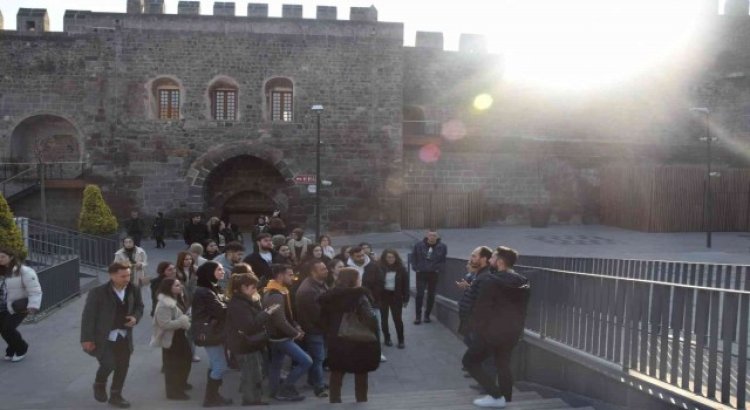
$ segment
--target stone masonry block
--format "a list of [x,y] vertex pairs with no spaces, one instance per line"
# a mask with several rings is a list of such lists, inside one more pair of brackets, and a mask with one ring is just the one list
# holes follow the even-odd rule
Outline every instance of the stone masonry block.
[[337,20],[337,8],[334,6],[317,6],[317,10],[316,17],[319,20]]
[[303,5],[299,5],[283,4],[282,7],[282,17],[287,18],[296,18],[301,19],[303,16]]
[[247,17],[255,17],[268,18],[268,4],[262,3],[249,3],[247,6]]
[[200,1],[179,1],[178,6],[178,14],[183,15],[200,15]]

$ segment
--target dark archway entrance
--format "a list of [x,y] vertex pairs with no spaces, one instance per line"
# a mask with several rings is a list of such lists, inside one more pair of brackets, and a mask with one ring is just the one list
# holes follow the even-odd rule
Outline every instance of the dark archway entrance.
[[81,160],[82,151],[80,144],[80,134],[74,125],[66,119],[58,116],[45,114],[30,117],[22,121],[13,131],[11,135],[10,157],[13,162],[36,162],[40,160],[46,162],[77,162]]
[[239,225],[242,230],[249,230],[255,222],[259,215],[269,215],[276,209],[286,210],[288,203],[287,196],[283,191],[286,185],[284,176],[271,164],[257,157],[249,155],[240,155],[226,160],[213,169],[206,179],[204,189],[206,208],[210,215],[222,216]]

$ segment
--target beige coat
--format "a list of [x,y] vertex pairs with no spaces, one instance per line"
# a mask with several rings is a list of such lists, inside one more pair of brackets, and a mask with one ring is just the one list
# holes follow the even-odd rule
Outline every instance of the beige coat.
[[163,294],[159,294],[153,321],[153,334],[150,343],[151,347],[159,347],[167,349],[171,347],[175,330],[181,329],[188,330],[190,327],[190,318],[179,309],[176,300]]
[[[140,263],[142,267],[138,268],[132,267],[131,272],[132,274],[130,282],[138,286],[142,285],[145,281],[145,276],[146,266],[148,265],[146,252],[141,247],[136,247],[134,257],[136,263]],[[126,263],[130,264],[130,261],[123,248],[122,248],[116,252],[114,258],[114,263]]]

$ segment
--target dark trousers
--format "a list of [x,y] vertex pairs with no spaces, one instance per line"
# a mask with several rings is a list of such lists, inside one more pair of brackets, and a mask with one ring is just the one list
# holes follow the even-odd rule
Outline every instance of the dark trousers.
[[172,345],[169,349],[162,349],[166,390],[168,396],[179,394],[184,391],[192,365],[192,352],[184,330],[175,330]]
[[11,357],[14,355],[20,356],[25,355],[28,349],[28,345],[24,340],[18,330],[18,327],[23,321],[27,314],[11,314],[5,310],[0,313],[0,334],[7,344],[6,352],[6,356]]
[[[343,381],[345,373],[338,371],[331,371],[329,385],[329,403],[341,403],[341,393]],[[367,402],[368,386],[368,373],[355,373],[355,398],[357,402]]]
[[[508,401],[512,401],[512,394],[513,380],[510,365],[511,355],[514,347],[517,341],[507,341],[494,346],[487,343],[480,337],[473,337],[470,345],[463,357],[463,366],[476,381],[494,398],[504,397]],[[490,376],[485,370],[483,363],[488,358],[493,358],[497,372],[497,378]]]
[[99,364],[99,368],[96,374],[95,383],[106,384],[110,374],[114,373],[110,391],[117,393],[121,392],[128,372],[130,356],[131,354],[127,338],[120,337],[116,342],[108,342],[103,346],[97,346],[97,348],[102,350],[98,357]]
[[160,236],[155,236],[156,246],[156,248],[165,248],[166,246],[166,244],[164,240],[164,236],[162,235]]
[[381,327],[385,340],[391,340],[388,319],[390,310],[392,312],[394,324],[395,326],[399,343],[404,343],[404,327],[402,317],[402,303],[401,298],[397,296],[394,292],[388,291],[383,291],[382,296],[381,305],[380,309],[381,313]]
[[416,301],[415,305],[416,311],[416,316],[418,319],[422,317],[422,309],[425,289],[427,291],[427,303],[425,307],[425,318],[428,318],[431,314],[434,303],[437,283],[438,279],[438,272],[417,272],[416,295]]

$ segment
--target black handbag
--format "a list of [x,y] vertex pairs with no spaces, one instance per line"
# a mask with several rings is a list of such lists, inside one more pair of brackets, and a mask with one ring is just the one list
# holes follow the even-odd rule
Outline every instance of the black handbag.
[[217,321],[205,322],[197,322],[193,321],[191,331],[192,332],[195,345],[200,347],[220,345],[223,341],[221,330],[217,329],[218,325]]
[[269,340],[268,333],[264,330],[260,331],[256,333],[248,335],[241,330],[236,330],[239,334],[244,342],[245,347],[248,351],[253,352],[261,350],[266,347]]
[[354,342],[377,342],[378,340],[376,333],[371,330],[357,312],[356,310],[346,312],[343,314],[337,335],[342,339]]
[[18,299],[12,302],[11,305],[13,311],[17,314],[23,314],[27,313],[28,310],[29,298],[27,297],[19,299]]

